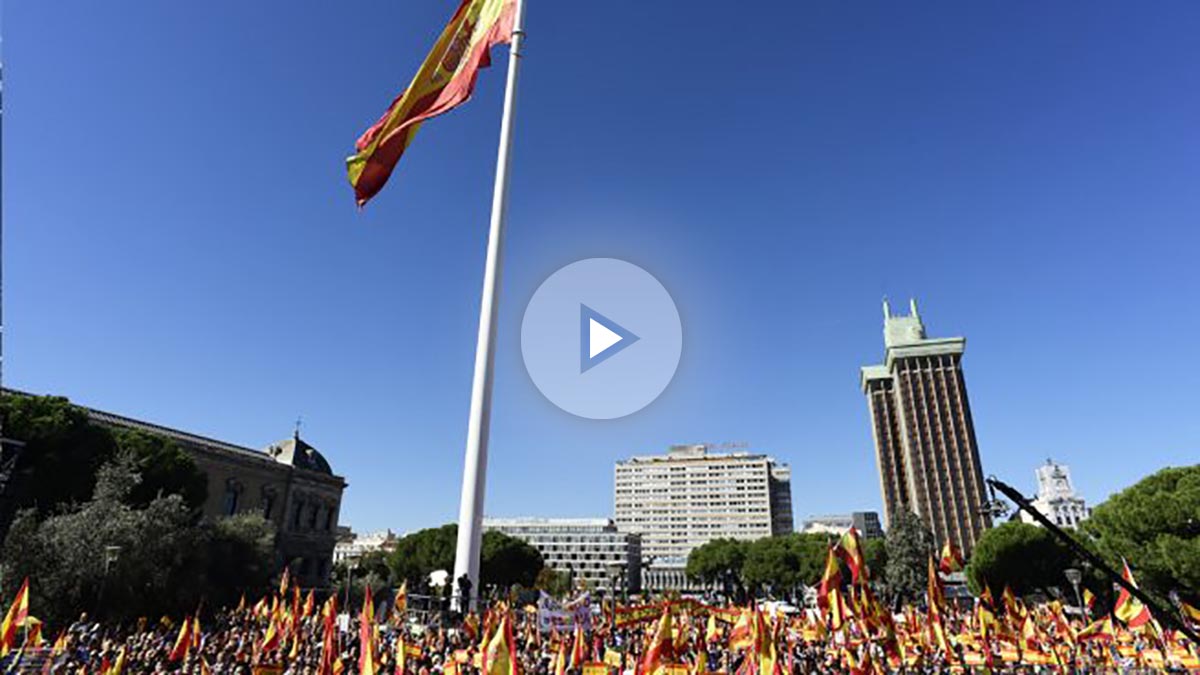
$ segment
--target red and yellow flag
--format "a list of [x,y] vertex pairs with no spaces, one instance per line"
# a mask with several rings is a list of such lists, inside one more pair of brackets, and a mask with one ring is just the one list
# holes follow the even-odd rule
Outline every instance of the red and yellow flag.
[[851,572],[851,583],[856,584],[868,581],[868,572],[863,553],[861,541],[856,528],[852,527],[842,536],[837,548],[840,558],[844,560]]
[[[1151,614],[1149,609],[1126,589],[1122,587],[1119,593],[1114,610],[1115,617],[1132,629],[1145,625],[1151,620]],[[1123,569],[1122,576],[1125,581],[1136,588],[1136,582],[1127,563],[1123,560]]]
[[185,617],[180,628],[177,638],[168,657],[168,661],[177,661],[183,659],[191,648],[191,632],[193,624],[190,617]]
[[837,557],[834,549],[830,547],[827,553],[826,565],[818,588],[817,601],[819,607],[824,608],[828,608],[828,597],[831,590],[840,587],[842,579]]
[[654,675],[659,667],[671,661],[673,642],[673,633],[671,612],[669,606],[664,603],[664,610],[643,656],[641,671],[642,675]]
[[520,667],[515,642],[512,631],[512,616],[506,611],[504,615],[498,622],[494,633],[482,653],[481,666],[481,675],[520,675]]
[[7,654],[14,644],[18,628],[24,624],[29,612],[29,580],[27,576],[21,585],[0,626],[0,656]]
[[360,655],[359,659],[360,675],[376,675],[378,671],[377,664],[377,657],[375,653],[374,608],[370,587],[366,586],[363,604],[360,616]]
[[354,189],[357,203],[362,206],[381,189],[423,122],[428,119],[450,111],[470,98],[479,70],[490,65],[490,48],[511,41],[515,13],[515,0],[463,0],[409,85],[392,103],[382,117],[357,140],[355,154],[347,159],[348,178]]
[[586,659],[586,647],[583,629],[581,623],[577,621],[574,630],[574,635],[570,657],[570,668],[577,669],[582,667]]
[[947,574],[962,571],[964,564],[963,556],[954,544],[948,538],[943,547],[939,564],[939,568],[941,572]]

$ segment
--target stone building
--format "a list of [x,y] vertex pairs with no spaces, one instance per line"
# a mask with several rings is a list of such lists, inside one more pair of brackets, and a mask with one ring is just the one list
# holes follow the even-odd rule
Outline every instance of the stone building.
[[169,438],[188,454],[207,478],[207,500],[203,508],[205,518],[218,518],[246,512],[257,512],[275,525],[278,566],[288,565],[293,579],[307,587],[327,585],[331,569],[341,498],[347,483],[341,476],[335,475],[323,455],[300,438],[298,433],[263,450],[256,450],[152,423],[84,407],[92,422],[106,427],[130,429]]

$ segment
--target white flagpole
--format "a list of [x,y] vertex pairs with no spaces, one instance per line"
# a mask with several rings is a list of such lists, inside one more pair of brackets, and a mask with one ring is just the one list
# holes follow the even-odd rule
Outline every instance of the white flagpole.
[[[502,259],[516,93],[523,36],[524,0],[515,0],[514,17],[494,186],[481,306],[459,514],[454,574],[451,580],[455,606],[464,612],[470,609],[479,590],[479,573],[493,379],[498,299],[502,269]],[[457,581],[465,574],[471,582],[470,598],[459,598]]]

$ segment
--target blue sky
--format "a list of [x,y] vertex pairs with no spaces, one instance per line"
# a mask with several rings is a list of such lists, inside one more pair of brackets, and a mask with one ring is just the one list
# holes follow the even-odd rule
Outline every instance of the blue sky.
[[[795,515],[880,508],[868,415],[856,371],[882,357],[880,298],[918,297],[931,336],[967,336],[966,375],[985,469],[1031,491],[1034,467],[1048,456],[1070,463],[1083,494],[1093,502],[1163,466],[1195,463],[1200,437],[1192,369],[1200,327],[1195,253],[1200,250],[1200,6],[1195,3],[875,2],[777,2],[746,10],[717,2],[529,2],[501,314],[487,512],[496,515],[609,515],[614,460],[679,442],[744,441],[793,465]],[[424,127],[387,188],[363,213],[356,212],[341,162],[355,139],[406,83],[453,9],[451,1],[331,3],[8,0],[3,7],[4,90],[5,383],[259,448],[290,434],[294,420],[349,481],[341,521],[360,529],[429,527],[456,517],[488,211],[506,56],[481,76],[474,101]],[[519,351],[520,314],[537,285],[565,262],[596,256],[621,257],[651,270],[672,293],[683,317],[685,348],[677,378],[660,399],[632,417],[604,422],[572,418],[543,399],[524,372]]]

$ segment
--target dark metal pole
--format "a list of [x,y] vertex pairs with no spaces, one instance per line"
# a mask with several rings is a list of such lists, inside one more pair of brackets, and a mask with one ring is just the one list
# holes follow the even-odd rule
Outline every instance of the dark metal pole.
[[1104,573],[1115,583],[1121,586],[1174,628],[1188,637],[1200,645],[1200,637],[1171,611],[1164,611],[1156,602],[1114,570],[1100,558],[1087,549],[1036,509],[1021,493],[993,476],[989,476],[986,480],[988,485],[1002,493],[1075,552]]

